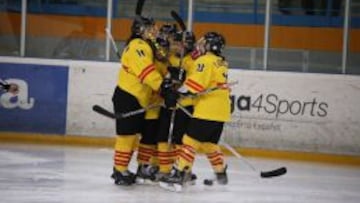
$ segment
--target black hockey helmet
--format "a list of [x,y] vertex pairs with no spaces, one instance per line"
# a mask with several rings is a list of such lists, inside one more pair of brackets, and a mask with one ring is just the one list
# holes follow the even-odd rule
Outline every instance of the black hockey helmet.
[[169,23],[162,25],[159,30],[159,35],[166,36],[172,36],[177,32],[177,28],[176,24],[167,24]]
[[155,43],[152,44],[153,46],[156,59],[160,61],[166,61],[167,59],[168,53],[170,48],[170,44],[167,38],[161,37],[159,36],[155,38]]
[[205,47],[206,51],[210,51],[217,55],[220,55],[222,52],[225,46],[225,38],[220,34],[216,32],[209,32],[204,35],[205,45]]
[[143,34],[146,28],[150,27],[155,25],[154,19],[141,16],[136,16],[133,22],[131,29],[132,34],[139,35]]
[[196,41],[195,34],[193,32],[189,31],[180,31],[175,34],[174,41],[181,42],[182,42],[184,36],[184,43],[185,51],[188,52],[192,51],[194,48],[195,43]]
[[169,49],[170,45],[169,41],[165,38],[163,37],[158,36],[157,38],[156,36],[156,43],[160,45],[160,47],[167,49]]

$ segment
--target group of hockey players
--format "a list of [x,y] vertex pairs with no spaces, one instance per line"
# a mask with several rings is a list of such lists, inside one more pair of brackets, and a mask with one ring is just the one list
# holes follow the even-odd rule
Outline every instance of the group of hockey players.
[[[114,164],[112,177],[116,185],[123,185],[141,184],[149,182],[157,183],[166,189],[180,191],[184,185],[194,183],[197,177],[192,169],[196,153],[200,150],[205,153],[214,171],[216,183],[225,185],[228,181],[226,170],[227,166],[218,143],[223,129],[224,123],[230,120],[230,90],[227,85],[228,65],[222,54],[226,39],[220,34],[215,32],[208,32],[197,41],[193,32],[178,29],[175,24],[164,24],[158,29],[153,19],[139,16],[134,21],[131,28],[131,35],[127,41],[120,59],[121,66],[116,87],[112,98],[115,114],[128,113],[142,108],[147,111],[132,116],[116,120],[116,139],[114,149]],[[138,167],[135,173],[131,172],[128,167],[135,149],[137,149],[137,159]]]

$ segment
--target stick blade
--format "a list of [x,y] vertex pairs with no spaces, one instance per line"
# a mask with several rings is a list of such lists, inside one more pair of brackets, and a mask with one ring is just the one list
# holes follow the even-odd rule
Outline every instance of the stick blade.
[[172,18],[178,23],[181,28],[182,31],[185,31],[186,30],[186,26],[183,20],[180,16],[176,11],[172,10],[170,14],[171,14]]
[[137,15],[141,15],[142,13],[142,11],[145,0],[138,0],[136,7],[135,14]]
[[264,171],[263,173],[263,170],[260,174],[261,177],[264,178],[270,178],[279,176],[283,175],[287,173],[287,169],[286,167],[282,167],[271,171]]
[[114,119],[117,117],[112,113],[98,105],[95,105],[92,107],[93,111],[94,111],[104,116]]

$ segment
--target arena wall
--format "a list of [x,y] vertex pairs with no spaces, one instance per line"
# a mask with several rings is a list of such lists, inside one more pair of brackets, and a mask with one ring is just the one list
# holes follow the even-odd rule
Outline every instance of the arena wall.
[[[106,25],[106,18],[102,18],[89,16],[76,16],[36,14],[27,14],[27,36],[32,37],[69,38],[82,39],[105,39],[104,28]],[[342,27],[283,26],[277,25],[272,25],[270,29],[272,38],[270,46],[274,48],[299,49],[326,51],[341,52],[342,48]],[[252,24],[213,23],[208,22],[194,22],[194,29],[196,36],[201,36],[209,30],[209,26],[214,31],[221,32],[226,38],[227,42],[227,46],[256,47],[262,47],[264,43],[264,25]],[[17,13],[0,12],[0,23],[2,26],[0,30],[0,34],[7,35],[20,34],[21,15]],[[130,36],[130,30],[132,19],[123,18],[121,19],[115,18],[112,24],[114,39],[124,41]],[[360,52],[360,28],[351,28],[349,31],[349,40],[350,38],[349,49],[350,52]]]
[[[232,88],[232,121],[226,125],[223,136],[224,141],[236,147],[245,147],[267,149],[312,152],[318,152],[348,155],[360,155],[360,110],[357,106],[360,102],[360,78],[355,76],[343,75],[312,74],[280,72],[250,71],[231,69],[229,81],[236,80],[240,83]],[[7,93],[0,93],[0,132],[42,133],[69,136],[81,136],[90,138],[99,137],[110,138],[115,136],[114,121],[92,111],[92,105],[98,104],[112,111],[111,98],[116,82],[119,67],[119,63],[105,62],[73,61],[22,58],[10,57],[0,57],[0,79],[19,84],[21,90],[19,96],[14,96]]]

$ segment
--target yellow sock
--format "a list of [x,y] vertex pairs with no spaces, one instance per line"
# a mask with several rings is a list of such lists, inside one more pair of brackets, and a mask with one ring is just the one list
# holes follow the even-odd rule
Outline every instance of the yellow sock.
[[132,156],[134,148],[134,143],[137,139],[137,135],[121,135],[116,137],[114,151],[114,165],[115,169],[121,172],[122,172],[128,169],[128,166]]
[[158,151],[159,167],[159,171],[162,173],[170,173],[173,163],[174,163],[175,155],[173,148],[166,142],[160,142],[162,143],[158,143],[157,148],[158,146]]
[[154,145],[154,150],[153,155],[150,161],[150,164],[153,166],[159,166],[159,164],[158,151],[156,145]]
[[221,172],[223,172],[225,165],[224,156],[221,150],[219,145],[213,143],[207,142],[208,143],[203,143],[202,146],[201,146],[205,153],[213,169],[216,173]]
[[182,140],[183,145],[181,147],[180,153],[179,153],[177,161],[177,166],[179,170],[183,171],[184,169],[191,170],[195,157],[195,155],[202,143],[192,138],[185,134]]
[[138,151],[137,160],[139,164],[151,164],[151,161],[156,150],[156,146],[155,145],[151,145],[143,144],[140,143],[138,149]]
[[177,145],[179,144],[175,145],[174,156],[175,154],[174,161],[176,161],[176,157],[178,157],[180,153],[182,145]]

